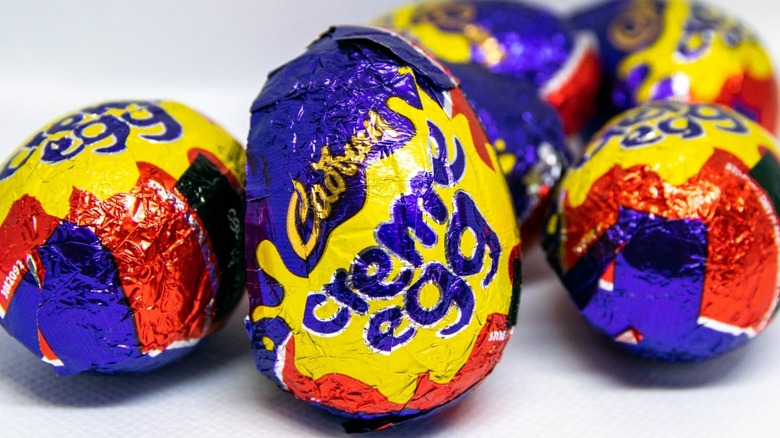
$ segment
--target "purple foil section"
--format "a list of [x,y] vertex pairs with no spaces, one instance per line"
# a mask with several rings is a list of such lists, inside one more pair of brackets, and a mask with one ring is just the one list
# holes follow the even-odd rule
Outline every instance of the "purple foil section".
[[[696,361],[708,359],[745,343],[749,338],[715,331],[698,324],[707,256],[707,230],[702,222],[694,220],[669,220],[628,209],[621,209],[618,220],[567,273],[559,273],[573,299],[589,322],[612,339],[629,330],[636,330],[643,338],[639,344],[617,343],[621,347],[641,356],[668,361]],[[615,275],[613,285],[606,287],[598,281],[613,262]],[[549,256],[554,258],[555,250],[548,249]]]
[[492,144],[502,141],[506,148],[498,151],[499,156],[510,153],[517,160],[510,171],[505,173],[512,196],[518,220],[523,221],[539,206],[540,195],[551,191],[558,183],[572,159],[566,146],[562,123],[560,117],[554,108],[539,98],[537,89],[526,81],[493,74],[477,64],[451,65],[451,71],[461,81],[461,87],[480,119]]
[[[501,60],[494,63],[486,59],[486,54],[479,44],[472,45],[471,54],[472,62],[487,67],[493,72],[526,79],[538,87],[542,86],[556,74],[570,57],[573,48],[574,36],[572,28],[548,10],[512,1],[460,1],[451,3],[471,5],[476,13],[472,24],[478,26],[497,42],[503,55]],[[446,31],[462,33],[462,29],[449,29],[445,23],[432,21]]]
[[661,100],[665,99],[674,98],[674,84],[672,78],[666,78],[657,84],[652,98]]
[[153,358],[141,352],[131,311],[119,279],[115,262],[110,251],[102,245],[90,229],[64,221],[55,229],[47,242],[37,250],[45,272],[40,287],[34,275],[28,273],[19,285],[6,318],[1,321],[8,331],[38,357],[42,355],[39,347],[38,330],[64,365],[53,368],[58,375],[67,375],[87,371],[114,373],[151,370],[164,365],[186,354],[192,348],[184,348],[165,352]]

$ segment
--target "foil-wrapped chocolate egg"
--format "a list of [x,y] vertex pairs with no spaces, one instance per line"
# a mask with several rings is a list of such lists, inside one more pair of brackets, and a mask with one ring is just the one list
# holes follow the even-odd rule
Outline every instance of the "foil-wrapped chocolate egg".
[[335,27],[311,45],[304,54],[272,73],[253,105],[248,147],[246,237],[250,309],[247,326],[259,371],[298,398],[351,419],[353,429],[375,429],[425,415],[460,398],[483,379],[499,360],[513,327],[519,296],[520,242],[509,193],[497,159],[474,112],[451,77],[435,61],[396,34],[372,27]]
[[777,310],[780,260],[780,234],[778,212],[780,205],[780,166],[776,142],[766,130],[735,111],[719,105],[651,102],[618,116],[594,137],[580,163],[572,167],[561,183],[556,209],[548,224],[545,246],[550,260],[583,316],[595,327],[631,353],[668,361],[698,361],[711,358],[741,345],[765,329]]
[[451,72],[460,79],[460,85],[483,125],[490,141],[496,149],[501,169],[507,179],[521,231],[521,239],[525,250],[538,242],[545,216],[553,197],[554,190],[572,159],[571,154],[567,148],[562,124],[559,116],[552,106],[541,100],[535,87],[527,81],[502,75],[496,75],[476,64],[450,65]]
[[598,106],[599,114],[594,122],[595,130],[612,116],[647,101],[670,99],[688,102],[715,103],[726,105],[757,122],[772,133],[777,133],[778,93],[770,58],[765,49],[752,33],[734,18],[714,7],[702,3],[683,0],[612,0],[589,7],[575,14],[571,21],[578,29],[594,32],[598,37],[605,79]]
[[[562,116],[567,135],[577,133],[594,111],[594,104],[601,78],[596,41],[590,32],[577,32],[569,24],[548,10],[514,1],[500,0],[456,0],[422,2],[399,8],[378,20],[378,24],[399,31],[421,44],[449,67],[460,65],[480,65],[493,73],[527,80],[538,88],[541,97],[555,107]],[[459,79],[466,82],[465,73],[477,72],[470,82],[491,80],[475,70],[460,73]],[[466,94],[474,94],[464,87]]]
[[244,149],[228,133],[190,108],[174,102],[126,101],[102,103],[65,115],[42,128],[17,149],[0,167],[0,279],[0,323],[9,333],[61,375],[83,372],[118,373],[152,370],[183,356],[197,343],[222,325],[241,297],[244,288],[243,215]]

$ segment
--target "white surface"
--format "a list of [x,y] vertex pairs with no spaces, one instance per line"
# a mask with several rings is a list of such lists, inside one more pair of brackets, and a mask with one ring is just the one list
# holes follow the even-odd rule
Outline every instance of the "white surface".
[[[99,1],[73,0],[58,2],[0,0],[0,154],[4,157],[34,131],[58,115],[96,101],[124,98],[173,98],[195,107],[221,123],[239,139],[246,139],[249,106],[261,87],[267,72],[299,54],[311,40],[333,23],[363,23],[404,1],[375,2],[352,0],[330,1]],[[481,387],[459,405],[426,421],[378,434],[405,436],[676,436],[776,436],[780,388],[780,327],[773,326],[743,349],[707,363],[695,365],[658,364],[626,356],[602,342],[585,326],[538,250],[525,260],[525,280],[519,324],[501,363]],[[0,334],[0,436],[300,436],[337,435],[342,431],[337,420],[290,397],[255,370],[241,319],[248,306],[244,302],[226,327],[191,357],[156,373],[124,377],[80,376],[59,378],[5,333]],[[780,59],[780,29],[775,1],[746,0],[736,4],[723,0],[711,2],[735,12],[759,32],[775,59]],[[586,1],[556,1],[560,11]]]

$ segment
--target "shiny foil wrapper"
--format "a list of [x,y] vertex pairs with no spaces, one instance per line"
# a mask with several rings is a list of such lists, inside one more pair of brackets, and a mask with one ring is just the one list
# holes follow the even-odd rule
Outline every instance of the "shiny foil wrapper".
[[451,65],[451,71],[460,81],[460,85],[485,128],[488,138],[496,149],[500,167],[507,179],[521,231],[523,247],[529,248],[538,241],[545,215],[552,201],[554,190],[572,160],[571,154],[567,148],[562,124],[559,115],[552,106],[540,99],[536,88],[527,81],[492,73],[481,66],[473,64]]
[[0,169],[0,237],[4,243],[0,253],[0,322],[7,331],[61,375],[83,372],[120,373],[152,370],[183,356],[206,336],[221,326],[240,298],[245,285],[245,264],[243,256],[243,192],[245,158],[244,149],[221,128],[186,106],[174,102],[124,101],[102,103],[62,116],[33,135],[6,160]]
[[[601,78],[596,40],[589,31],[579,32],[550,11],[515,1],[472,1],[429,1],[402,7],[377,20],[377,24],[399,31],[416,41],[454,70],[456,65],[478,65],[498,75],[523,79],[534,85],[542,98],[556,108],[562,117],[567,134],[576,134],[595,111],[594,105]],[[464,91],[471,96],[472,92],[464,85]]]
[[258,370],[298,398],[350,419],[349,430],[372,430],[424,416],[459,399],[487,375],[500,358],[514,325],[520,289],[520,240],[505,179],[481,125],[452,78],[437,62],[396,34],[373,27],[336,27],[328,31],[299,57],[273,72],[253,105],[248,151],[246,244],[251,312],[246,322]]
[[715,8],[701,3],[682,0],[617,0],[600,3],[576,13],[571,20],[575,27],[582,31],[591,31],[597,35],[603,64],[604,82],[598,101],[599,112],[592,124],[591,132],[597,130],[610,118],[645,101],[671,99],[686,102],[716,103],[728,106],[757,122],[772,133],[777,133],[778,107],[778,91],[770,58],[766,50],[751,32],[734,18]]
[[626,350],[642,356],[669,361],[698,361],[711,358],[743,344],[766,328],[777,309],[780,278],[778,274],[780,232],[777,212],[780,205],[780,167],[776,142],[768,132],[739,113],[720,105],[650,102],[613,119],[590,143],[583,158],[563,179],[554,212],[549,221],[544,244],[550,260],[582,314],[594,326]]

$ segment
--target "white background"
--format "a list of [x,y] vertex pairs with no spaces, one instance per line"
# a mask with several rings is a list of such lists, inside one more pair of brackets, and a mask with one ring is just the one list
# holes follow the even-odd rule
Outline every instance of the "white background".
[[[61,114],[97,101],[128,98],[180,100],[211,116],[243,142],[249,123],[248,107],[261,88],[268,71],[300,54],[311,40],[333,23],[363,23],[404,2],[395,0],[287,1],[99,1],[73,0],[56,2],[0,0],[0,152],[3,157],[41,126]],[[743,349],[703,364],[673,365],[649,362],[621,354],[594,335],[580,318],[538,250],[525,260],[525,280],[519,324],[501,363],[481,387],[459,405],[428,420],[377,434],[381,436],[635,436],[777,436],[780,395],[780,327],[772,327]],[[337,419],[293,399],[256,372],[242,323],[247,307],[243,302],[226,328],[184,361],[152,374],[125,377],[85,376],[59,378],[5,333],[0,333],[0,436],[290,436],[337,435],[342,431]],[[775,1],[744,0],[740,2],[712,1],[737,14],[760,34],[775,60],[780,59],[780,18]],[[554,8],[564,11],[588,1],[557,1]]]

